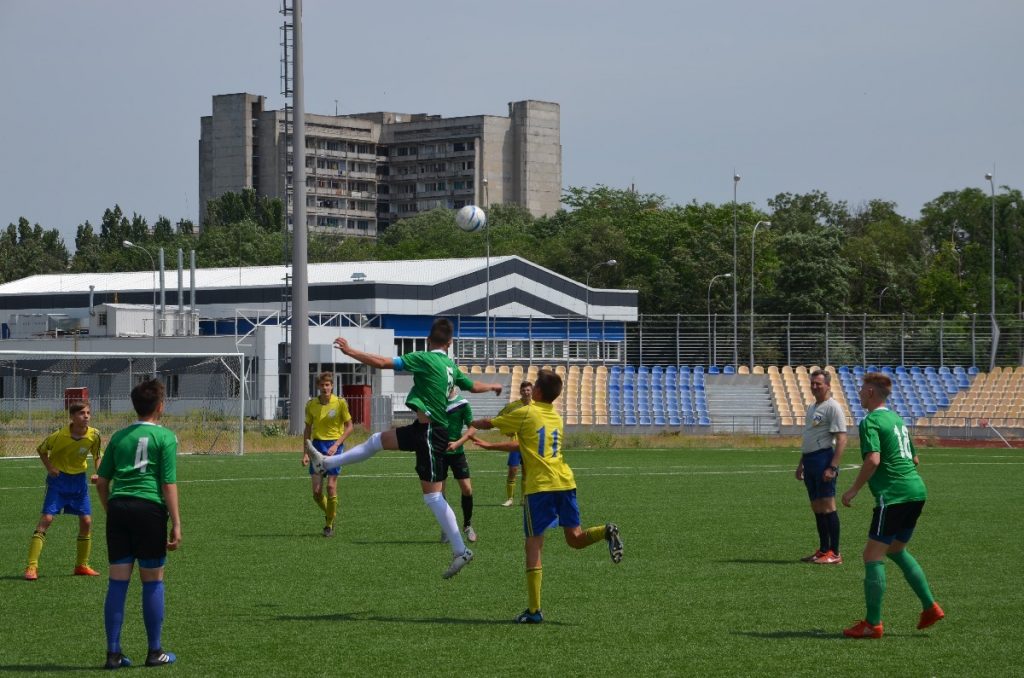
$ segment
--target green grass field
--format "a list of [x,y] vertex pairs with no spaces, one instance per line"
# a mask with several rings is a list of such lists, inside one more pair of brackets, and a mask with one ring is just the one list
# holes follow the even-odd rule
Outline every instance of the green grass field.
[[[863,616],[861,550],[873,503],[866,489],[853,509],[841,509],[845,565],[829,567],[798,563],[817,543],[803,485],[792,478],[797,453],[783,450],[657,450],[567,451],[577,477],[583,524],[618,521],[626,546],[625,560],[613,566],[603,545],[573,552],[556,532],[549,535],[544,561],[544,625],[516,626],[509,620],[526,605],[520,510],[503,508],[504,454],[470,452],[476,499],[477,559],[450,582],[439,577],[451,557],[421,499],[409,454],[385,453],[347,470],[339,485],[342,503],[337,537],[327,540],[296,454],[262,454],[240,457],[183,457],[178,465],[184,530],[183,549],[169,555],[164,643],[180,660],[164,672],[179,675],[603,675],[916,676],[1021,675],[1021,587],[1024,450],[924,450],[922,470],[931,496],[911,546],[948,618],[924,633],[914,630],[920,606],[894,565],[887,566],[886,637],[879,641],[845,640],[840,629]],[[37,460],[0,460],[0,674],[49,675],[97,668],[104,661],[103,603],[107,578],[71,577],[77,520],[61,515],[50,530],[36,583],[21,580],[27,546],[42,498],[41,468]],[[125,653],[141,664],[146,646],[136,579],[130,589],[124,638]],[[92,565],[106,573],[102,510],[95,499],[97,537]],[[855,473],[844,469],[839,487],[848,487]],[[454,485],[448,495],[459,514]]]

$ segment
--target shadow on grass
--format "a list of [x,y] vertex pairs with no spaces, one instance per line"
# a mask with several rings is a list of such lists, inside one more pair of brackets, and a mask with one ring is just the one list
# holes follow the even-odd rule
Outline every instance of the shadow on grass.
[[806,565],[798,560],[766,559],[730,559],[715,561],[720,563],[741,564],[754,564],[777,565]]
[[813,629],[809,630],[780,630],[767,632],[753,631],[733,631],[732,635],[738,635],[764,639],[807,638],[825,640],[839,640],[843,638],[841,632],[837,631],[827,631],[820,629]]
[[102,659],[94,666],[84,666],[49,664],[26,664],[22,665],[0,664],[0,674],[13,673],[29,673],[52,672],[99,671],[103,670]]
[[[275,618],[279,621],[328,622],[369,622],[410,624],[433,624],[481,626],[493,626],[516,625],[512,619],[476,619],[441,617],[418,618],[414,617],[400,617],[373,615],[358,613],[342,613],[319,615],[282,615]],[[574,625],[556,621],[545,621],[544,626],[574,626]]]

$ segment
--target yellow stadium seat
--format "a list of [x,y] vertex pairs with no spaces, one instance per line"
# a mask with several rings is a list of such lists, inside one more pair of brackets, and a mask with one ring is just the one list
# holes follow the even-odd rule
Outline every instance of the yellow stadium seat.
[[749,368],[745,365],[740,365],[738,369],[737,370],[737,374],[746,375],[750,373],[750,372]]
[[752,374],[759,375],[761,375],[765,374],[765,370],[763,366],[759,365],[755,365],[752,371]]

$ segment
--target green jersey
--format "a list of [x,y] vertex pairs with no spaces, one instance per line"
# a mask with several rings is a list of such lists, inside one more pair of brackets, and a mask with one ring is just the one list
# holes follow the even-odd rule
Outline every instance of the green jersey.
[[164,504],[162,485],[176,483],[176,457],[178,442],[174,433],[160,425],[147,422],[138,422],[114,433],[108,444],[97,473],[102,477],[112,481],[110,498],[131,497]]
[[880,453],[880,465],[867,483],[876,500],[876,505],[882,507],[890,505],[925,500],[927,496],[926,489],[913,461],[916,451],[907,428],[899,415],[883,407],[870,412],[858,425],[862,458],[873,452]]
[[[458,440],[462,435],[464,428],[469,426],[473,420],[473,415],[470,403],[463,397],[458,396],[450,400],[447,409],[448,425],[447,423],[448,437],[450,442]],[[450,455],[465,454],[464,446],[460,446],[454,450],[451,450],[445,453]]]
[[444,350],[411,352],[393,359],[394,370],[413,373],[413,386],[406,398],[406,405],[412,410],[426,414],[433,422],[447,429],[448,419],[447,414],[448,396],[453,386],[457,386],[463,390],[472,390],[473,383],[455,364]]

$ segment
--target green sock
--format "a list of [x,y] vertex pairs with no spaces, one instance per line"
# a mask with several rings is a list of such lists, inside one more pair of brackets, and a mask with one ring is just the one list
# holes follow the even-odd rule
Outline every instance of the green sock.
[[910,553],[905,549],[898,552],[888,554],[889,558],[899,566],[906,580],[920,600],[924,609],[930,608],[935,601],[922,568]]
[[881,624],[881,612],[883,599],[886,588],[886,579],[884,561],[872,561],[865,563],[865,571],[864,588],[867,612],[866,621],[873,625]]

